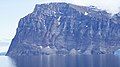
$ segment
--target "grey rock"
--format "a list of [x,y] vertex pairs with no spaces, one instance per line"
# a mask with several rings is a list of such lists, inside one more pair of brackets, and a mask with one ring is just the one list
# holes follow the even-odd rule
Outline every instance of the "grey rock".
[[72,55],[78,55],[78,51],[73,48],[73,49],[70,50],[69,54]]
[[[9,49],[7,53],[7,55],[11,56],[16,55],[40,55],[44,53],[47,54],[69,54],[73,48],[74,49],[76,50],[81,54],[112,54],[118,49],[120,49],[120,13],[116,14],[113,16],[112,16],[108,13],[107,12],[96,8],[97,7],[89,6],[79,6],[67,3],[50,3],[46,4],[37,4],[35,7],[34,11],[26,16],[20,19],[17,30],[16,34],[12,41]],[[51,48],[46,48],[48,46]]]

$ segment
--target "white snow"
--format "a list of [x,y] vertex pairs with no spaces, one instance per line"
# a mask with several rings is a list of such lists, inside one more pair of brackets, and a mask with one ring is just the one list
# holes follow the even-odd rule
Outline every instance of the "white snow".
[[81,23],[81,22],[82,21],[78,22]]
[[40,46],[38,46],[42,49],[44,47]]
[[87,25],[86,27],[88,27]]
[[88,15],[87,11],[86,13],[85,11],[84,15]]
[[58,25],[60,25],[60,22],[58,22]]
[[114,55],[116,55],[120,56],[120,49],[119,49],[115,51]]
[[46,48],[50,48],[48,45]]
[[57,49],[52,49],[48,46],[42,49],[42,51],[43,53],[48,54],[56,54]]
[[54,13],[55,14],[56,14],[55,10]]
[[77,50],[73,49],[72,48],[69,54],[72,55],[77,55]]
[[57,24],[58,25],[60,25],[60,22],[59,22],[61,18],[61,16],[58,16],[60,17],[56,20],[58,21]]
[[44,24],[44,26],[45,26],[45,25]]
[[56,20],[60,21],[61,17],[60,15],[59,18]]

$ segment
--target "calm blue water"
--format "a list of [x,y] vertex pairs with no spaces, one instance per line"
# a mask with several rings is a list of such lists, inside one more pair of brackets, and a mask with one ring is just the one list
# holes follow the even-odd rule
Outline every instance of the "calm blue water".
[[57,56],[53,55],[55,56],[51,55],[53,56],[47,55],[48,56],[43,55],[45,56],[26,56],[12,57],[4,56],[0,56],[0,67],[120,67],[120,58],[119,56],[111,55],[94,55],[96,56],[91,55],[87,55],[71,56]]

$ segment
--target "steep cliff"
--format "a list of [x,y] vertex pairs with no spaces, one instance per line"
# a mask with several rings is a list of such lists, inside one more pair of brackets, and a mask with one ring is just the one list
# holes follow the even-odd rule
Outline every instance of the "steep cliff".
[[115,50],[119,49],[120,47],[120,13],[116,14],[113,16],[112,16],[108,13],[107,12],[96,8],[97,7],[89,6],[90,7],[83,6],[79,6],[71,4],[65,3],[49,3],[47,4],[37,4],[33,12],[21,19],[20,19],[16,34],[12,41],[12,42],[9,49],[7,53],[7,55],[11,56],[14,55],[32,55],[51,54],[113,54]]

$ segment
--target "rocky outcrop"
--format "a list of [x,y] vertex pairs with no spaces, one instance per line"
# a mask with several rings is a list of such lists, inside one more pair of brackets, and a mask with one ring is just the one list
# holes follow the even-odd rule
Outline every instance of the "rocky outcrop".
[[116,14],[113,16],[112,16],[108,13],[107,12],[96,8],[97,7],[89,6],[90,7],[83,6],[79,6],[71,4],[65,3],[50,3],[46,4],[37,4],[33,12],[23,18],[20,19],[17,30],[16,34],[12,41],[9,49],[7,53],[7,55],[11,56],[14,55],[32,55],[51,54],[95,54],[113,54],[115,50],[119,49],[120,47],[120,13]]

